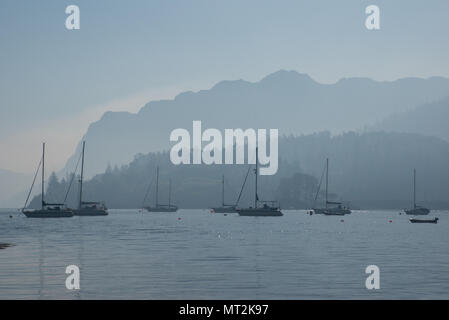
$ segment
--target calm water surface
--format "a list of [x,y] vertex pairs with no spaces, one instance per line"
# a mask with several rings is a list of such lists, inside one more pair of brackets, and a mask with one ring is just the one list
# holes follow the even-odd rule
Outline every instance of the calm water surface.
[[[399,215],[397,211],[357,211],[348,216],[334,217],[319,215],[308,216],[305,211],[284,211],[285,216],[268,218],[242,217],[235,215],[212,214],[207,210],[181,210],[176,213],[142,213],[137,210],[111,210],[108,217],[77,217],[65,219],[28,219],[16,212],[1,210],[0,215],[0,242],[14,245],[0,250],[0,299],[306,299],[449,299],[449,214],[445,212],[432,212],[431,216],[439,216],[439,224],[410,224],[406,215]],[[65,288],[65,267],[72,264],[79,265],[81,272],[81,291],[70,291]],[[380,290],[367,290],[365,268],[373,263],[381,269]]]

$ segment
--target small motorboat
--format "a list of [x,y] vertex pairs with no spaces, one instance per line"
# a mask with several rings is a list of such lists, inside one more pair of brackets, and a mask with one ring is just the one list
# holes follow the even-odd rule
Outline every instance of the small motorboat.
[[435,223],[435,224],[437,223],[439,219],[436,217],[433,219],[423,219],[411,218],[409,219],[411,223]]

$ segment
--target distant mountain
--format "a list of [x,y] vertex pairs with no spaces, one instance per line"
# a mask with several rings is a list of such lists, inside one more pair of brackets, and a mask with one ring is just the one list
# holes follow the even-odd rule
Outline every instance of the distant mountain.
[[10,208],[23,206],[25,200],[27,188],[30,186],[32,177],[26,174],[13,172],[11,171],[0,169],[0,208]]
[[[412,206],[412,172],[416,167],[418,180],[417,189],[418,203],[434,208],[449,208],[448,192],[449,188],[449,142],[436,138],[416,134],[375,132],[361,134],[350,132],[332,137],[328,131],[309,135],[281,137],[279,148],[280,160],[278,173],[273,176],[260,176],[259,197],[267,200],[279,199],[283,207],[307,208],[311,206],[324,168],[326,156],[330,158],[329,179],[329,190],[332,198],[349,202],[354,206],[360,208],[403,208]],[[154,191],[155,169],[158,164],[161,168],[160,183],[160,202],[167,202],[168,178],[173,180],[173,191],[172,200],[183,208],[205,208],[218,205],[221,201],[221,175],[226,174],[226,203],[234,203],[240,191],[248,166],[244,165],[172,165],[167,153],[150,153],[146,155],[137,155],[130,164],[114,169],[110,168],[103,174],[97,175],[84,185],[86,200],[105,200],[110,208],[140,208],[149,184],[152,183],[146,203],[154,203]],[[48,197],[54,197],[48,201],[61,201],[64,197],[68,184],[66,180],[57,182],[54,176],[49,182]],[[254,176],[251,172],[242,197],[241,205],[250,205],[254,198]],[[68,200],[72,206],[76,204],[78,187],[75,182]],[[39,205],[39,199],[35,197],[33,205]]]
[[418,133],[426,135],[435,136],[449,141],[449,127],[448,123],[449,119],[449,91],[448,93],[448,97],[442,100],[432,103],[423,105],[408,111],[393,114],[389,116],[384,120],[371,127],[370,130],[380,130],[400,132]]
[[[364,78],[353,78],[343,79],[333,84],[322,84],[315,81],[307,75],[291,71],[278,71],[255,83],[240,80],[232,81],[223,81],[208,90],[182,93],[172,100],[154,101],[147,104],[136,114],[121,112],[106,112],[99,121],[91,124],[85,135],[87,141],[86,164],[86,174],[90,177],[105,170],[108,164],[113,166],[129,163],[137,153],[147,153],[151,151],[167,150],[169,146],[169,134],[175,128],[188,128],[191,132],[192,120],[202,120],[203,128],[278,128],[281,134],[306,134],[326,130],[335,134],[350,130],[358,129],[381,120],[393,113],[401,112],[422,104],[441,99],[449,93],[449,79],[436,77],[427,79],[407,78],[389,82],[379,82]],[[68,162],[61,176],[73,170],[80,151],[80,144]]]

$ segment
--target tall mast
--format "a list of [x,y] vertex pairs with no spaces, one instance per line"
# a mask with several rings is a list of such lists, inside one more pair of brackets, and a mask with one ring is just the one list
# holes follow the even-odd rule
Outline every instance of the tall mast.
[[169,192],[168,203],[168,207],[170,207],[171,201],[171,177],[169,180]]
[[414,208],[416,208],[416,169],[414,169],[413,187],[414,192],[413,193],[413,198]]
[[255,202],[254,207],[257,208],[257,203],[258,197],[257,193],[258,187],[258,147],[256,147],[256,161],[255,178]]
[[42,160],[42,187],[41,198],[41,202],[42,210],[45,204],[44,199],[44,189],[45,169],[45,142],[43,143]]
[[157,166],[157,170],[156,183],[156,207],[158,207],[158,190],[159,174],[159,166]]
[[224,175],[222,175],[222,204],[223,208],[225,206],[224,195],[224,183],[225,185]]
[[85,145],[85,141],[83,141],[82,154],[81,174],[80,177],[80,187],[79,204],[79,209],[81,209],[82,205],[82,197],[83,185],[83,181],[84,163],[84,157]]
[[326,200],[326,209],[328,205],[328,174],[329,164],[329,160],[330,159],[326,158],[326,196],[325,194]]

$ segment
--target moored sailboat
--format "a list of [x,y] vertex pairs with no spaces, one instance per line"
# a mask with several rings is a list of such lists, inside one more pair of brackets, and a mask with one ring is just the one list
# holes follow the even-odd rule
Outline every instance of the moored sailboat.
[[224,188],[225,180],[224,175],[222,175],[222,206],[220,207],[212,207],[211,210],[216,213],[236,213],[236,205],[229,205],[225,204]]
[[171,179],[169,179],[169,189],[168,200],[168,204],[159,204],[159,198],[158,194],[159,188],[159,167],[157,167],[156,180],[156,196],[155,205],[154,207],[148,206],[144,208],[149,212],[176,212],[179,208],[175,205],[171,204]]
[[[329,201],[328,198],[328,180],[329,164],[329,160],[327,157],[326,162],[326,176],[325,199],[325,207],[323,208],[312,208],[312,209],[315,214],[336,215],[342,216],[343,215],[352,213],[350,212],[352,211],[348,208],[343,206],[341,202]],[[321,181],[315,198],[315,202],[316,200],[320,191]],[[335,205],[334,207],[328,206],[330,205]]]
[[[240,216],[259,216],[263,217],[274,216],[284,216],[280,209],[279,205],[277,201],[263,201],[259,200],[258,195],[258,148],[256,148],[256,164],[254,172],[255,174],[255,192],[254,207],[244,208],[237,208],[236,210]],[[258,206],[260,202],[263,206]]]
[[426,215],[430,213],[430,210],[427,208],[420,206],[419,207],[416,203],[416,169],[414,169],[413,178],[413,208],[411,209],[406,209],[404,210],[407,215]]
[[85,143],[83,140],[82,153],[82,158],[81,169],[80,180],[79,201],[78,208],[74,210],[74,215],[79,216],[104,216],[108,215],[108,210],[103,202],[92,202],[94,201],[87,202],[82,200],[83,196],[83,185],[84,165]]
[[[44,183],[45,185],[45,143],[43,143],[42,152],[42,157],[35,175],[27,198],[22,212],[26,217],[31,218],[64,218],[73,217],[73,210],[69,209],[62,203],[49,203],[45,202]],[[30,196],[39,170],[42,165],[42,176],[41,205],[41,209],[26,209],[27,204]]]

